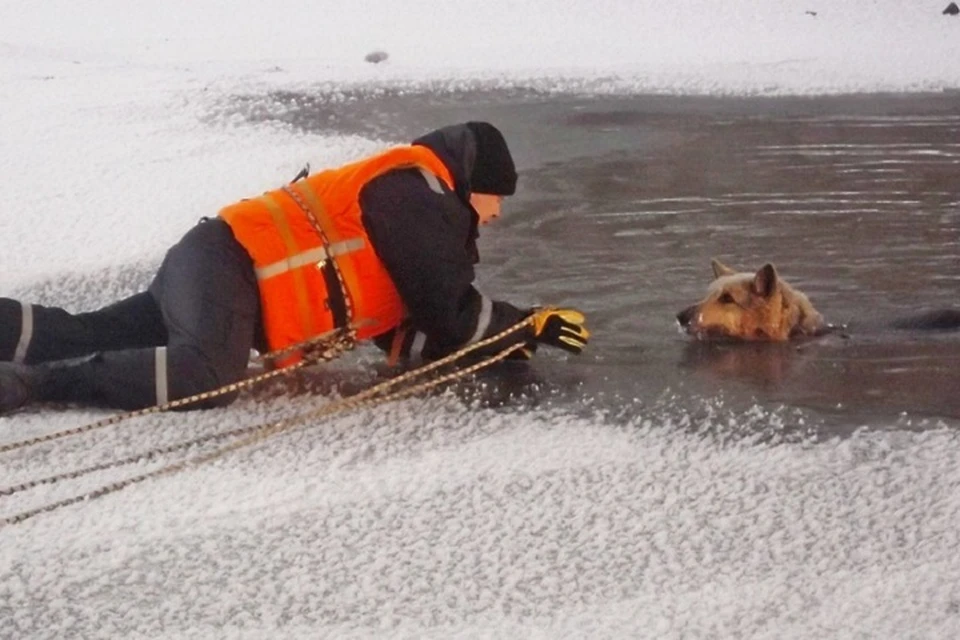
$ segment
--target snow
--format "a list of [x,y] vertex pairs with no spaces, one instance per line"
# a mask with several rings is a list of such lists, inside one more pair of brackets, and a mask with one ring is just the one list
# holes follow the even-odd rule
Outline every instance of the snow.
[[[960,631],[960,440],[951,429],[867,431],[842,441],[803,443],[718,442],[707,433],[722,416],[693,429],[668,411],[642,414],[625,425],[602,416],[469,408],[450,395],[349,414],[203,466],[0,529],[0,637],[260,638],[303,637],[956,637]],[[475,82],[566,91],[765,95],[960,89],[960,18],[941,16],[946,0],[737,0],[569,0],[283,2],[48,0],[0,4],[0,293],[90,309],[130,291],[189,225],[242,195],[257,193],[293,176],[306,160],[316,167],[347,161],[393,141],[299,133],[218,115],[217,103],[237,93],[358,86],[461,86]],[[0,456],[0,487],[215,431],[295,415],[302,405],[244,400],[229,411],[159,416],[93,436]],[[8,516],[132,474],[127,468],[0,498],[0,514]],[[105,414],[80,410],[0,418],[0,441],[12,441],[89,422]],[[734,419],[772,425],[779,416],[761,412]],[[362,61],[376,49],[390,54],[381,65]],[[139,464],[135,473],[163,466],[163,461]]]

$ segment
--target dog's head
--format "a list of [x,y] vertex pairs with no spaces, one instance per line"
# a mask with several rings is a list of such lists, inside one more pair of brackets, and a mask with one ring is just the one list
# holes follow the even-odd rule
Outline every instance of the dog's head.
[[682,330],[699,340],[726,339],[757,341],[783,341],[796,337],[815,335],[823,329],[823,320],[804,294],[794,290],[780,278],[773,264],[766,264],[755,273],[739,273],[713,259],[712,264],[714,276],[704,299],[677,314],[677,320]]

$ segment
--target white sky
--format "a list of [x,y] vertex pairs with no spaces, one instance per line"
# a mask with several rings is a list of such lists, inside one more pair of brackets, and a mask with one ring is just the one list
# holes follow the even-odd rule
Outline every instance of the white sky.
[[[243,455],[0,530],[0,615],[0,638],[81,637],[639,637],[956,637],[960,632],[960,439],[953,431],[875,433],[815,446],[717,446],[678,427],[670,413],[640,416],[631,429],[564,415],[468,413],[452,398],[409,403],[344,418]],[[148,268],[199,216],[291,177],[307,159],[316,167],[355,158],[385,141],[298,135],[286,130],[208,118],[222,96],[279,87],[307,89],[325,82],[364,83],[486,79],[509,85],[536,80],[558,88],[667,93],[764,94],[960,90],[960,19],[940,15],[947,0],[576,0],[281,2],[177,0],[148,4],[114,0],[3,1],[0,12],[0,295],[28,291],[88,308],[110,300],[125,288],[124,271]],[[228,412],[166,416],[59,449],[0,455],[1,486],[203,432],[237,419],[246,425],[297,409],[246,403]],[[76,411],[0,418],[0,441],[86,423],[101,414]],[[123,476],[106,473],[80,483],[0,499],[2,516]],[[714,419],[776,426],[779,415],[725,416],[721,404]],[[373,67],[362,60],[373,49],[389,52],[389,62]]]

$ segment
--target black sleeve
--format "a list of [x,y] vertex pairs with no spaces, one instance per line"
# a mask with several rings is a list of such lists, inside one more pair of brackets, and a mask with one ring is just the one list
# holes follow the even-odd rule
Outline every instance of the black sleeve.
[[[376,178],[361,191],[360,202],[363,222],[375,250],[391,276],[410,314],[413,326],[427,336],[426,357],[440,357],[470,342],[495,334],[519,321],[528,313],[508,303],[488,299],[473,287],[475,252],[473,234],[475,213],[451,192],[438,193],[432,189],[418,170],[398,170]],[[528,338],[518,335],[516,342]]]

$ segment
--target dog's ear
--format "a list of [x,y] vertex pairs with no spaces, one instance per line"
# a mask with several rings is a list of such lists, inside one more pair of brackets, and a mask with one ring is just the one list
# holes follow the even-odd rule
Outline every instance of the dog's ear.
[[716,259],[712,259],[711,264],[714,276],[715,279],[721,277],[721,276],[732,275],[736,273],[736,271],[728,267]]
[[754,293],[764,297],[770,297],[776,290],[778,283],[778,276],[775,268],[772,264],[767,263],[755,274],[752,285]]

